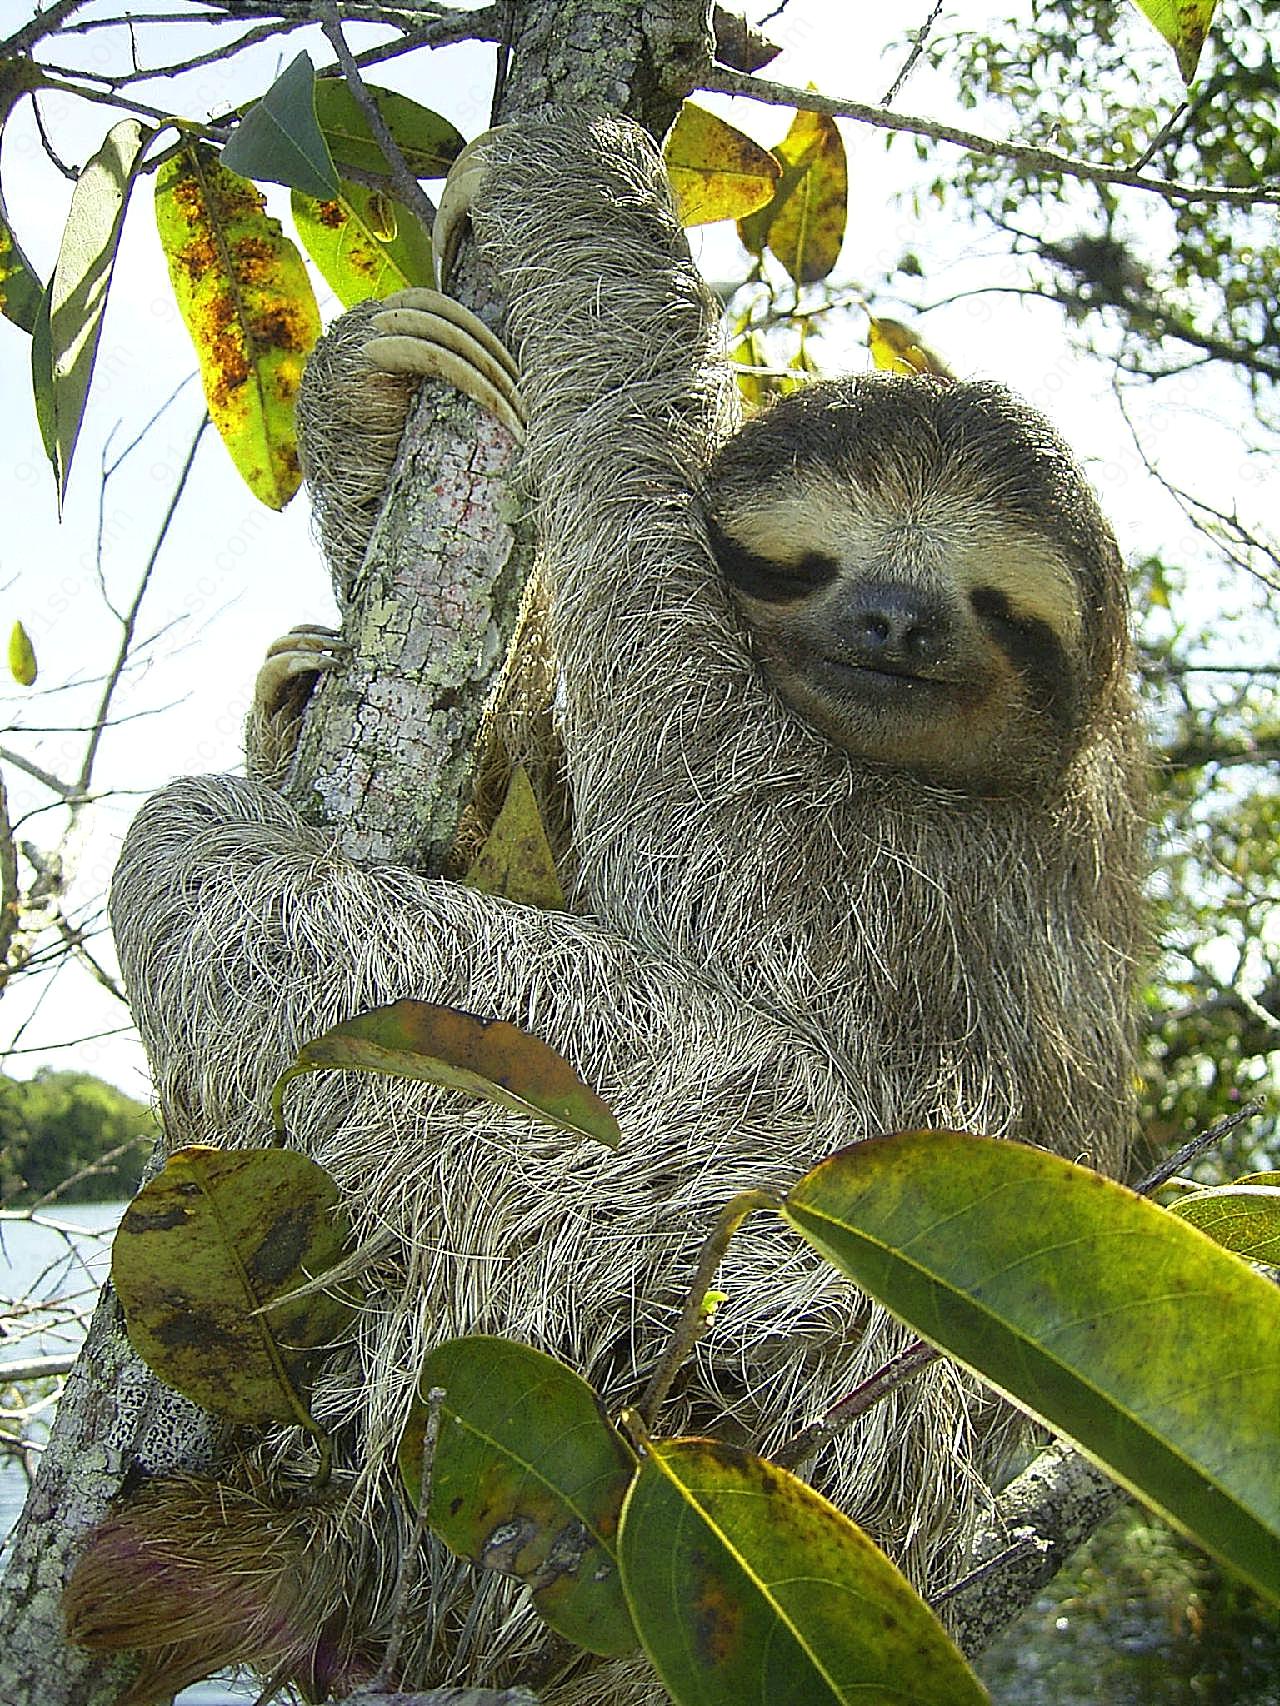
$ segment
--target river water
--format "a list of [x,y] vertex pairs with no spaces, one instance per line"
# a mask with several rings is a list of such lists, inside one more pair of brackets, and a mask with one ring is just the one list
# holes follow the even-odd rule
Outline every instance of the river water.
[[[110,1241],[125,1204],[74,1204],[42,1211],[38,1223],[0,1219],[0,1314],[7,1326],[0,1343],[0,1381],[4,1364],[42,1354],[74,1353],[83,1336],[75,1316],[77,1311],[91,1309],[109,1267]],[[0,1540],[7,1536],[22,1510],[28,1485],[21,1463],[8,1452],[0,1455]],[[174,1706],[242,1706],[256,1697],[256,1690],[238,1687],[228,1679],[216,1679],[182,1691]]]

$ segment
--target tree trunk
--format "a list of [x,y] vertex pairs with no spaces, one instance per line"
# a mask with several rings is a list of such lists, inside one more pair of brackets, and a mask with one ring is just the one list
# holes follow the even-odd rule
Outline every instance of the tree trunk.
[[[510,637],[524,572],[504,505],[505,438],[474,404],[433,387],[408,430],[397,475],[345,625],[356,654],[342,682],[316,695],[292,789],[352,857],[435,867],[453,834],[469,782],[470,756],[483,704]],[[123,1335],[120,1311],[108,1287],[93,1320],[80,1361],[68,1382],[40,1470],[14,1535],[10,1563],[0,1594],[0,1700],[7,1706],[109,1706],[135,1669],[127,1658],[111,1663],[64,1642],[60,1594],[83,1537],[136,1470],[209,1469],[216,1463],[222,1426],[157,1382],[132,1353]],[[549,105],[613,107],[660,133],[710,61],[710,7],[705,0],[525,0],[516,7],[511,69],[498,117],[507,120]],[[450,637],[444,651],[422,667],[423,632]],[[467,291],[474,307],[494,306],[474,278]]]

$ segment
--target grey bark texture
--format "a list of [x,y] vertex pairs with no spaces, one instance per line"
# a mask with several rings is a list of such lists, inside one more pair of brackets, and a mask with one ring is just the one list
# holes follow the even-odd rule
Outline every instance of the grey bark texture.
[[[344,684],[317,695],[290,790],[353,858],[435,866],[449,842],[465,799],[470,754],[486,698],[510,637],[527,563],[517,559],[503,475],[507,450],[503,434],[473,403],[432,386],[411,424],[384,514],[343,626],[355,652]],[[83,1539],[139,1466],[151,1471],[214,1466],[222,1426],[160,1385],[131,1351],[122,1332],[119,1308],[108,1289],[94,1317],[79,1364],[67,1385],[39,1473],[15,1532],[0,1596],[0,1701],[6,1706],[109,1706],[135,1668],[68,1646],[62,1631],[61,1592]],[[511,118],[549,105],[614,107],[660,134],[710,62],[710,7],[705,0],[526,0],[516,8],[511,70],[498,118]],[[463,273],[463,295],[493,313],[493,296]],[[460,636],[423,668],[425,645],[446,633]],[[518,1694],[487,1697],[515,1706]]]
[[947,1602],[946,1616],[959,1646],[971,1657],[983,1651],[1016,1617],[1069,1560],[1073,1553],[1126,1499],[1125,1492],[1070,1445],[1056,1440],[1004,1489],[995,1503],[992,1520],[974,1542],[974,1569]]

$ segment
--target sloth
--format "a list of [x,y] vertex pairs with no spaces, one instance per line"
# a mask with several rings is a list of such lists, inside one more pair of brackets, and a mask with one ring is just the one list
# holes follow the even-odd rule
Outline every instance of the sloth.
[[[520,387],[437,298],[359,313],[314,410],[349,408],[355,361],[393,372],[400,420],[418,373],[474,369],[519,435],[548,596],[543,641],[555,664],[554,704],[513,704],[512,721],[554,718],[572,839],[564,911],[540,911],[405,869],[359,869],[255,777],[180,780],[142,807],[124,846],[111,901],[121,958],[171,1142],[261,1142],[271,1084],[302,1042],[353,1012],[410,995],[521,1023],[565,1054],[616,1110],[624,1140],[613,1153],[444,1091],[331,1074],[291,1091],[291,1137],[336,1176],[352,1220],[366,1308],[316,1391],[313,1410],[339,1443],[338,1501],[291,1553],[269,1507],[180,1484],[154,1499],[171,1551],[197,1530],[201,1572],[261,1568],[268,1551],[305,1584],[251,1657],[263,1671],[338,1690],[360,1679],[389,1633],[397,1555],[414,1530],[395,1485],[394,1450],[425,1349],[457,1332],[502,1332],[567,1359],[614,1408],[633,1400],[662,1353],[714,1214],[739,1189],[784,1188],[832,1149],[898,1128],[957,1128],[1022,1139],[1118,1171],[1132,1132],[1133,972],[1141,950],[1142,744],[1131,693],[1125,581],[1115,540],[1072,456],[1043,416],[996,385],[874,375],[810,386],[741,426],[714,301],[694,270],[648,137],[615,117],[568,115],[498,133],[452,178],[504,296]],[[755,1217],[733,1243],[718,1282],[728,1297],[682,1371],[660,1430],[708,1432],[768,1454],[904,1346],[906,1332],[767,1217]],[[1007,1429],[968,1377],[939,1361],[822,1449],[804,1472],[933,1593],[957,1579]],[[401,1686],[533,1684],[556,1706],[634,1706],[666,1698],[640,1661],[567,1659],[509,1583],[448,1558],[430,1539],[401,1652]],[[305,1461],[308,1441],[282,1429],[258,1452],[264,1478]],[[268,699],[320,667],[313,642],[268,668]],[[333,554],[338,583],[348,582],[362,535],[349,516]],[[324,535],[342,510],[314,456],[310,473]],[[374,452],[346,487],[380,489]]]

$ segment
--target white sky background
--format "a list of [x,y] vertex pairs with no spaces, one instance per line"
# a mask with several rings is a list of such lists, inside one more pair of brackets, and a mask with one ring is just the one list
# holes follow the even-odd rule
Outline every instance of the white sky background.
[[[117,451],[131,441],[195,362],[169,288],[145,178],[135,191],[115,273],[94,383],[61,523],[31,404],[28,337],[0,320],[0,382],[5,400],[0,475],[0,635],[20,617],[34,641],[42,672],[36,689],[0,692],[1,742],[66,778],[78,771],[97,685],[59,691],[57,683],[99,681],[118,644],[118,628],[102,600],[95,563],[100,465],[109,439]],[[210,431],[142,607],[139,634],[154,637],[116,699],[115,713],[132,718],[103,739],[97,785],[126,791],[94,808],[74,892],[87,911],[105,891],[120,834],[141,797],[176,774],[238,767],[243,716],[265,645],[298,620],[332,620],[327,571],[310,539],[303,496],[277,517],[252,499]],[[1173,561],[1196,562],[1205,547],[1147,477],[1118,414],[1107,366],[1082,360],[1064,339],[1059,308],[1012,296],[986,296],[937,309],[920,326],[959,374],[1003,380],[1049,412],[1086,462],[1128,555],[1162,548]],[[923,260],[920,299],[944,298],[980,283],[1024,283],[1024,271],[952,208],[917,219],[892,206],[895,189],[927,180],[905,138],[887,155],[883,136],[845,123],[853,201],[841,276],[871,284],[909,248]],[[118,1003],[70,965],[54,980],[18,979],[0,1006],[0,1043],[18,1043],[0,1069],[22,1077],[44,1064],[94,1071],[145,1098],[148,1084],[140,1046],[129,1038],[77,1041],[126,1022]],[[785,51],[763,76],[873,103],[882,97],[906,54],[899,35],[928,15],[928,1],[880,10],[890,23],[884,39],[846,0],[794,0],[768,31]],[[1178,479],[1224,510],[1260,508],[1259,478],[1228,421],[1229,396],[1210,398],[1204,378],[1167,380],[1141,399],[1144,439]],[[110,484],[105,505],[104,582],[118,608],[130,601],[203,407],[193,380]],[[5,131],[3,165],[10,216],[33,266],[46,278],[56,256],[71,186],[45,159],[25,106]],[[468,137],[487,124],[494,49],[460,46],[375,67],[369,75],[444,113]],[[209,65],[183,82],[183,108],[198,119],[257,93],[305,45],[319,66],[332,58],[317,30],[251,51],[233,66]],[[82,165],[119,115],[60,96],[44,97],[45,122],[64,160]],[[897,101],[900,109],[987,129],[999,120],[961,111],[948,82],[920,64]],[[1182,92],[1172,56],[1134,12],[1133,49],[1150,60],[1149,90],[1172,111]],[[861,315],[827,329],[815,352],[827,373],[867,367]],[[149,61],[183,58],[231,34],[189,26],[140,33]],[[56,58],[117,69],[128,50],[117,33],[71,37]],[[786,130],[786,113],[741,100],[709,102],[767,144]],[[1022,6],[956,0],[940,27],[980,27]],[[6,763],[4,771],[15,821],[49,798]],[[732,243],[710,237],[704,264],[717,282],[743,271]],[[47,848],[59,832],[56,812],[18,822],[18,836]],[[0,0],[6,31],[31,13],[26,0]],[[136,97],[165,107],[172,93],[140,85]],[[357,49],[383,34],[351,25],[347,37]],[[315,281],[326,322],[338,309],[318,276]],[[286,191],[270,200],[288,230]],[[902,314],[904,304],[884,297],[879,311]],[[114,967],[105,937],[93,949]],[[40,726],[72,733],[16,734]],[[1064,209],[1063,236],[1078,229]]]

